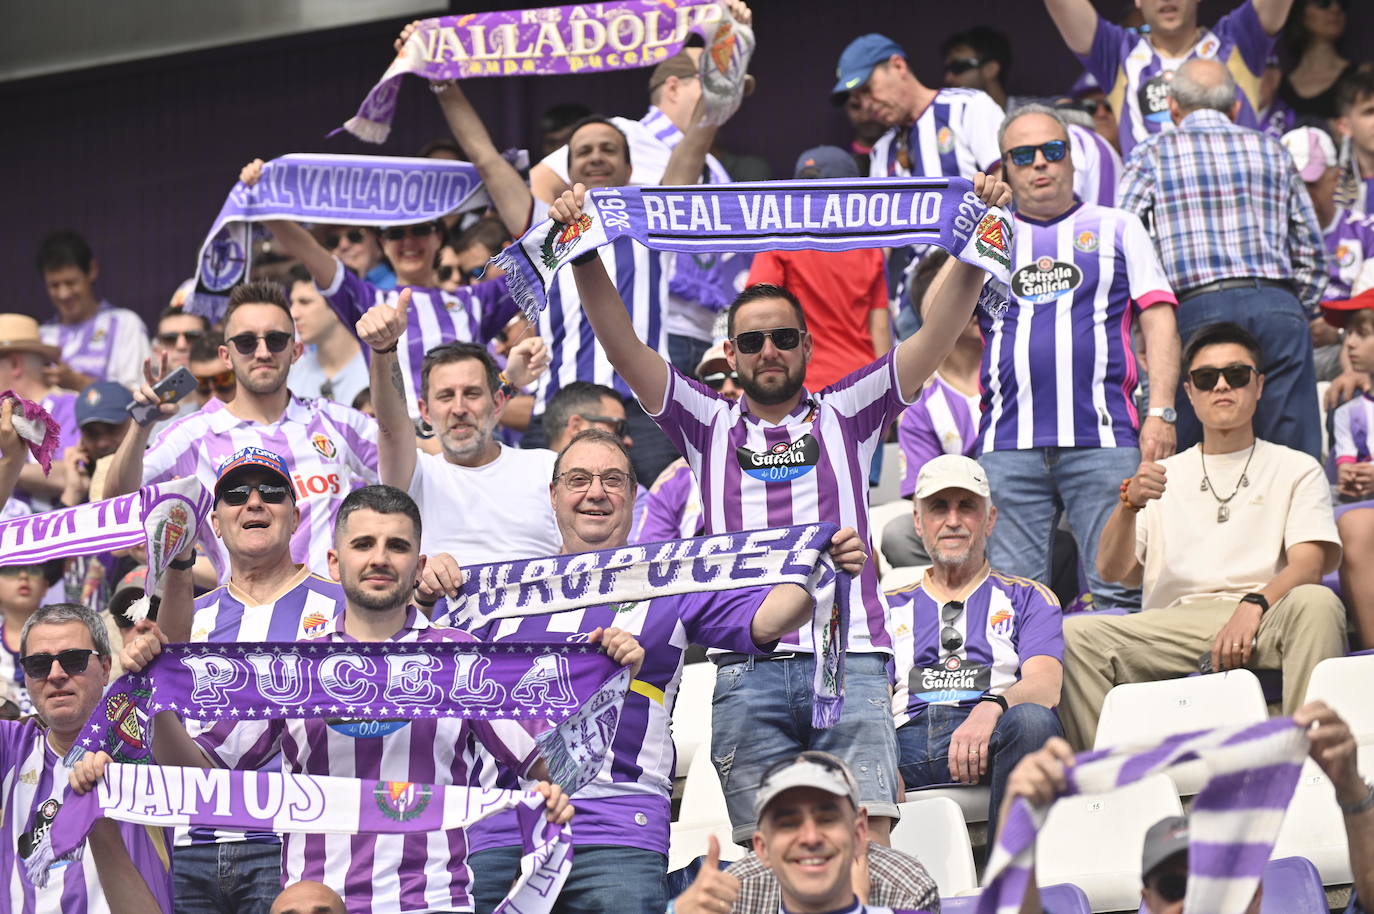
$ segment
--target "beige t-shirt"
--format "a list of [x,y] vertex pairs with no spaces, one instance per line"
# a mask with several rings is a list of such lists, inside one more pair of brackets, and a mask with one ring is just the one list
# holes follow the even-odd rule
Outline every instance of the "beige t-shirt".
[[1310,455],[1260,439],[1245,474],[1249,482],[1228,502],[1229,520],[1218,523],[1218,497],[1225,498],[1237,487],[1250,450],[1206,456],[1207,473],[1215,491],[1204,491],[1200,444],[1161,461],[1166,470],[1166,489],[1161,499],[1150,501],[1136,519],[1136,558],[1144,565],[1142,608],[1159,608],[1184,603],[1241,596],[1261,589],[1286,565],[1286,548],[1301,541],[1331,545],[1325,550],[1324,574],[1334,570],[1340,560],[1340,543],[1333,517],[1328,484],[1321,467]]

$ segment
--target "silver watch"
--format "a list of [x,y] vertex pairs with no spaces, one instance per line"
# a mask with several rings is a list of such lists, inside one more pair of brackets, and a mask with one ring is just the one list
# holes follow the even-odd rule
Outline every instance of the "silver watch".
[[1170,424],[1176,424],[1177,416],[1176,410],[1171,406],[1149,408],[1146,413],[1147,417],[1159,418]]

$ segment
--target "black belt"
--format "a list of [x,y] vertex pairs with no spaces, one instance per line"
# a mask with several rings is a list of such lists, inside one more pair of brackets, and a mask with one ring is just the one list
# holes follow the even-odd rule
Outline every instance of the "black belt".
[[753,655],[731,652],[713,655],[708,658],[719,667],[741,663],[751,660],[758,662],[775,661],[811,657],[811,653],[791,652],[782,652],[765,655]]
[[1291,293],[1295,290],[1289,281],[1254,277],[1227,279],[1215,281],[1194,287],[1178,295],[1178,301],[1181,303],[1202,294],[1236,289],[1269,287],[1282,289]]

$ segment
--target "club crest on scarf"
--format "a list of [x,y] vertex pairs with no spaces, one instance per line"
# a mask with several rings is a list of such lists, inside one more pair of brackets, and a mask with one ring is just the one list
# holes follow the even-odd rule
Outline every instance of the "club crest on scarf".
[[978,253],[991,258],[1008,270],[1010,269],[1009,245],[1011,230],[1009,221],[999,213],[989,210],[981,219],[975,231],[975,245]]
[[565,225],[554,222],[550,227],[541,249],[541,257],[544,264],[550,270],[556,269],[576,245],[584,233],[592,227],[592,218],[584,212],[575,222]]
[[432,785],[407,782],[377,782],[373,795],[379,811],[390,820],[397,822],[405,822],[416,818],[422,814],[429,805],[433,790]]
[[200,276],[203,283],[208,289],[218,292],[228,290],[243,278],[247,261],[246,251],[238,236],[243,232],[236,232],[230,227],[226,227],[208,243],[202,254]]

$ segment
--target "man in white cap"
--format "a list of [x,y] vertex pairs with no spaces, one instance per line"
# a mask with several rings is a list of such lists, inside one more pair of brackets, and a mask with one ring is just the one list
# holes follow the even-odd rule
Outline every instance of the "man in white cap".
[[1053,708],[1059,703],[1063,676],[1062,614],[1056,596],[1041,583],[991,570],[985,548],[997,518],[985,472],[975,460],[959,454],[945,454],[928,461],[919,473],[913,498],[915,527],[933,563],[919,582],[888,595],[895,664],[894,710],[899,748],[899,770],[907,789],[947,783],[991,784],[990,810],[998,810],[1008,776],[1021,758],[1063,732]]

